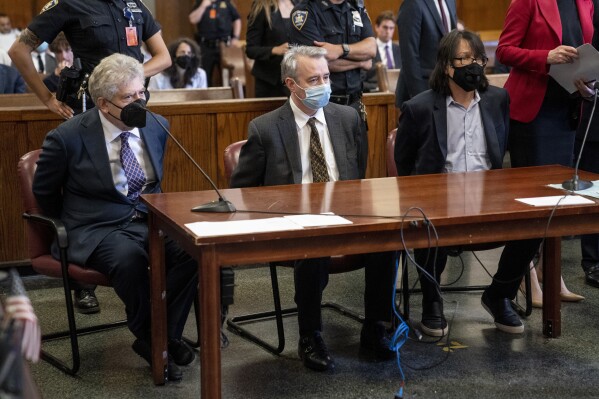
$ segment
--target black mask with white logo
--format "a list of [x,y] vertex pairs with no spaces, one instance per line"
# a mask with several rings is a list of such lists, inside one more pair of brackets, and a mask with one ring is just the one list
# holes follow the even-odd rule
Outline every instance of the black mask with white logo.
[[110,101],[109,102],[121,110],[120,118],[113,115],[112,116],[118,119],[123,122],[126,126],[133,127],[142,128],[146,126],[146,102],[140,98],[122,108],[115,104]]
[[453,78],[450,77],[456,84],[464,90],[468,92],[473,91],[478,89],[484,75],[484,68],[480,65],[476,63],[471,64],[466,66],[458,67],[454,67],[454,73]]

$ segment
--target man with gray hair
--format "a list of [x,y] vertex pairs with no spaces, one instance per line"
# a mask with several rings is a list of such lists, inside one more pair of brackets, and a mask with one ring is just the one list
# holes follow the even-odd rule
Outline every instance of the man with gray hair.
[[[69,238],[68,256],[71,261],[99,271],[107,275],[117,294],[125,304],[129,330],[136,336],[132,349],[147,361],[151,362],[150,331],[150,301],[148,267],[148,243],[147,208],[138,200],[141,193],[159,193],[167,135],[157,122],[134,102],[144,103],[144,75],[142,66],[136,59],[120,54],[114,54],[102,60],[94,70],[89,81],[89,89],[96,107],[67,121],[48,133],[44,141],[33,183],[35,197],[45,214],[59,218],[64,222]],[[194,352],[180,339],[197,287],[197,265],[175,242],[168,240],[165,245],[167,276],[167,330],[169,341],[168,379],[181,380],[182,373],[178,366],[189,364],[194,358]],[[165,125],[169,125],[163,117],[156,116]]]
[[[232,174],[231,187],[269,186],[273,185],[323,183],[332,181],[360,179],[356,141],[360,133],[360,117],[354,108],[328,102],[331,92],[325,48],[305,46],[297,46],[290,49],[284,56],[281,67],[282,79],[292,95],[283,106],[250,122],[248,140],[241,150],[238,166]],[[322,258],[298,260],[294,263],[295,293],[300,333],[298,352],[306,368],[319,371],[333,370],[335,365],[322,338],[321,303],[322,293],[328,282],[328,274],[331,258]],[[390,349],[385,323],[391,321],[391,307],[393,296],[394,252],[364,254],[365,276],[365,320],[361,333],[360,346],[378,359],[392,359],[395,353]],[[334,211],[331,199],[323,198],[322,207],[314,212],[325,212]]]

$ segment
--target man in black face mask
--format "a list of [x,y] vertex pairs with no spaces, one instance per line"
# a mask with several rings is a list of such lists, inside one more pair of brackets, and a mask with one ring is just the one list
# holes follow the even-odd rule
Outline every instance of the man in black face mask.
[[[95,269],[107,275],[117,294],[125,304],[129,329],[135,336],[133,350],[147,361],[151,360],[150,337],[150,305],[149,301],[147,208],[139,200],[140,194],[160,192],[167,135],[157,122],[144,110],[143,101],[145,93],[143,67],[136,59],[120,54],[114,54],[102,60],[94,70],[89,81],[89,89],[96,107],[65,122],[46,135],[33,184],[33,191],[40,206],[45,214],[60,218],[65,225],[69,238],[68,256],[70,261]],[[197,265],[176,243],[167,240],[165,247],[167,268],[167,325],[169,360],[168,375],[170,380],[180,380],[183,376],[178,366],[189,364],[194,358],[194,353],[180,338],[197,288]],[[163,125],[169,126],[165,118],[156,115]]]
[[[399,175],[464,172],[501,168],[507,144],[509,124],[509,98],[505,89],[490,86],[483,72],[487,61],[481,39],[473,32],[453,30],[441,40],[436,64],[430,79],[431,89],[416,96],[403,104],[395,145],[395,161]],[[516,295],[521,278],[539,244],[537,240],[527,240],[507,244],[492,283],[482,296],[483,305],[493,317],[497,328],[507,333],[521,333],[524,328],[518,316],[511,308],[510,301]],[[436,259],[433,249],[414,250],[415,260],[427,273],[420,271],[420,281],[423,293],[423,305],[421,328],[424,333],[431,336],[440,337],[448,333],[448,325],[443,313],[443,304],[438,285],[447,260],[449,248],[437,248]],[[482,191],[482,187],[474,187],[471,194]],[[475,201],[473,194],[464,200]]]

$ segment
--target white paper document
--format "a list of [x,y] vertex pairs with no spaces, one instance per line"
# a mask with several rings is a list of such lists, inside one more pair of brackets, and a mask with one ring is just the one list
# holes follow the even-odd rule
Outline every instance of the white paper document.
[[560,85],[571,94],[577,90],[574,84],[574,80],[582,79],[587,82],[599,80],[599,53],[592,45],[587,43],[577,48],[579,57],[571,63],[563,64],[555,64],[551,66],[549,73]]
[[198,237],[208,237],[267,232],[298,230],[307,227],[327,226],[331,225],[352,224],[352,222],[342,217],[331,214],[325,214],[321,215],[290,215],[288,216],[260,219],[214,222],[199,222],[184,224]]
[[[593,185],[587,189],[574,191],[574,193],[581,195],[588,196],[595,198],[599,198],[599,180],[595,181],[592,181]],[[564,190],[562,184],[549,184],[548,187]]]
[[532,206],[555,206],[559,204],[559,206],[574,205],[595,204],[595,202],[589,199],[576,195],[561,195],[557,196],[540,197],[532,198],[519,198],[515,200]]

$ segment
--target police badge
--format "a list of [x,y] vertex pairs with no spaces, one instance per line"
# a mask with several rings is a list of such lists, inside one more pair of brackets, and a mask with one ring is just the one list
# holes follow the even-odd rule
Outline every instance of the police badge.
[[308,15],[308,11],[296,11],[291,15],[291,19],[294,26],[297,30],[301,30],[305,23],[307,19]]

